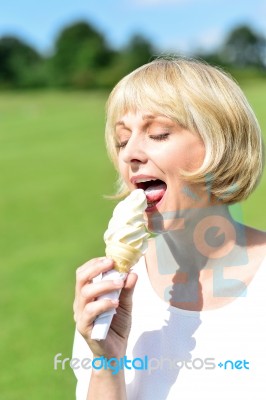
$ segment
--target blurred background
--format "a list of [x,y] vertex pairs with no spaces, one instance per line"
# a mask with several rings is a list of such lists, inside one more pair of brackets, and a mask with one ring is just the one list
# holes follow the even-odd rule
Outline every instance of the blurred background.
[[[104,249],[102,236],[115,203],[105,199],[102,195],[114,193],[115,173],[106,155],[103,138],[105,101],[112,86],[128,72],[162,54],[175,54],[200,57],[215,65],[221,66],[238,81],[255,111],[265,136],[266,126],[266,5],[265,0],[153,0],[103,0],[99,2],[63,0],[39,2],[28,0],[19,1],[11,0],[0,5],[0,188],[1,235],[0,248],[1,322],[0,339],[1,353],[0,400],[74,399],[75,379],[68,362],[63,368],[54,369],[54,355],[62,352],[62,358],[71,357],[74,328],[72,309],[76,268],[90,258],[103,255]],[[266,222],[264,207],[266,185],[265,176],[254,194],[241,207],[244,223],[265,230]]]

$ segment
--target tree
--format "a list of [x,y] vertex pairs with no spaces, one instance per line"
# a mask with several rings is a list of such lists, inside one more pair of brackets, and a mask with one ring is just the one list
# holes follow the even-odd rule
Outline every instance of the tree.
[[107,45],[103,36],[99,32],[86,22],[80,21],[64,29],[57,38],[55,45],[55,52],[52,61],[55,78],[56,83],[62,86],[91,87],[97,83],[97,74],[98,70],[107,67],[112,56],[112,52]]
[[220,55],[221,59],[225,61],[227,64],[231,64],[237,67],[245,67],[249,66],[260,67],[266,67],[266,40],[261,36],[252,30],[250,27],[243,25],[235,29],[230,33],[221,50]]
[[140,35],[134,35],[131,39],[126,47],[122,52],[122,56],[126,61],[129,71],[133,70],[142,65],[151,61],[154,54],[154,50],[152,45],[147,39]]
[[114,53],[111,64],[108,70],[101,74],[101,80],[103,84],[107,87],[112,87],[123,77],[138,67],[152,60],[154,56],[154,49],[151,43],[145,38],[140,35],[134,35],[130,40],[126,46],[118,52]]
[[[42,60],[39,54],[31,47],[16,37],[10,36],[5,36],[0,39],[0,85],[6,87],[17,87],[34,86],[37,82],[35,79]],[[33,73],[36,72],[36,75]]]

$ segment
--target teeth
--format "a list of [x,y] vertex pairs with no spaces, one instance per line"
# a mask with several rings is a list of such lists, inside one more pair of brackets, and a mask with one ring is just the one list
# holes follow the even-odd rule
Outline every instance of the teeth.
[[155,178],[153,179],[139,179],[135,181],[135,183],[139,183],[152,181],[156,181],[158,179]]

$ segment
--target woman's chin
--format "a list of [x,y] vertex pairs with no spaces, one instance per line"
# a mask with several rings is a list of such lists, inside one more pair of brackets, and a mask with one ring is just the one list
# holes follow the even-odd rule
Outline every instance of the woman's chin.
[[160,233],[164,232],[177,230],[184,229],[184,222],[185,224],[184,218],[178,216],[178,212],[179,208],[177,206],[173,207],[166,207],[166,199],[162,198],[158,204],[151,206],[153,207],[148,207],[145,211],[147,222],[147,227],[149,231],[156,233]]

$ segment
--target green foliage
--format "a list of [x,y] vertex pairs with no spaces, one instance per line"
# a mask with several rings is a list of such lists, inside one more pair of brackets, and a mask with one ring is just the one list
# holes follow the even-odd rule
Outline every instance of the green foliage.
[[204,59],[211,64],[220,66],[229,70],[233,71],[243,79],[246,73],[249,77],[251,73],[255,76],[265,77],[266,73],[266,61],[265,57],[266,51],[266,39],[257,33],[248,26],[244,25],[234,28],[229,34],[222,45],[216,52],[199,54],[197,56]]
[[96,31],[92,26],[85,22],[78,22],[64,29],[60,34],[55,44],[55,53],[51,60],[53,66],[55,83],[60,86],[70,86],[83,88],[94,87],[96,84],[96,80],[97,72],[108,65],[111,59],[112,53],[106,44],[103,35]]
[[16,87],[20,88],[27,87],[39,86],[43,84],[42,63],[41,56],[32,48],[17,38],[9,36],[5,36],[0,39],[0,87],[9,88]]
[[134,35],[130,40],[128,44],[122,49],[118,52],[113,55],[112,61],[109,67],[103,71],[98,73],[98,82],[100,86],[111,88],[122,78],[127,74],[144,64],[147,63],[153,59],[155,50],[149,41],[143,37],[139,35]]
[[139,35],[134,35],[126,47],[121,53],[121,58],[125,60],[127,71],[132,71],[142,65],[152,60],[154,53],[154,49],[150,42],[146,39]]
[[[3,37],[0,41],[0,88],[16,88],[55,87],[78,89],[111,88],[124,76],[138,67],[152,60],[157,52],[153,45],[149,40],[138,34],[133,36],[125,47],[116,51],[112,49],[105,39],[104,35],[87,22],[83,21],[78,21],[66,27],[59,33],[54,45],[53,55],[47,56],[41,56],[31,47],[17,38],[11,37]],[[202,58],[211,64],[217,65],[226,69],[242,81],[251,75],[266,78],[266,63],[265,59],[266,49],[266,39],[247,26],[239,26],[231,31],[222,46],[213,53],[195,54],[196,57]]]
[[266,40],[249,27],[244,25],[239,27],[238,27],[231,32],[225,42],[220,52],[221,58],[227,63],[241,68],[249,66],[261,67],[265,66]]

